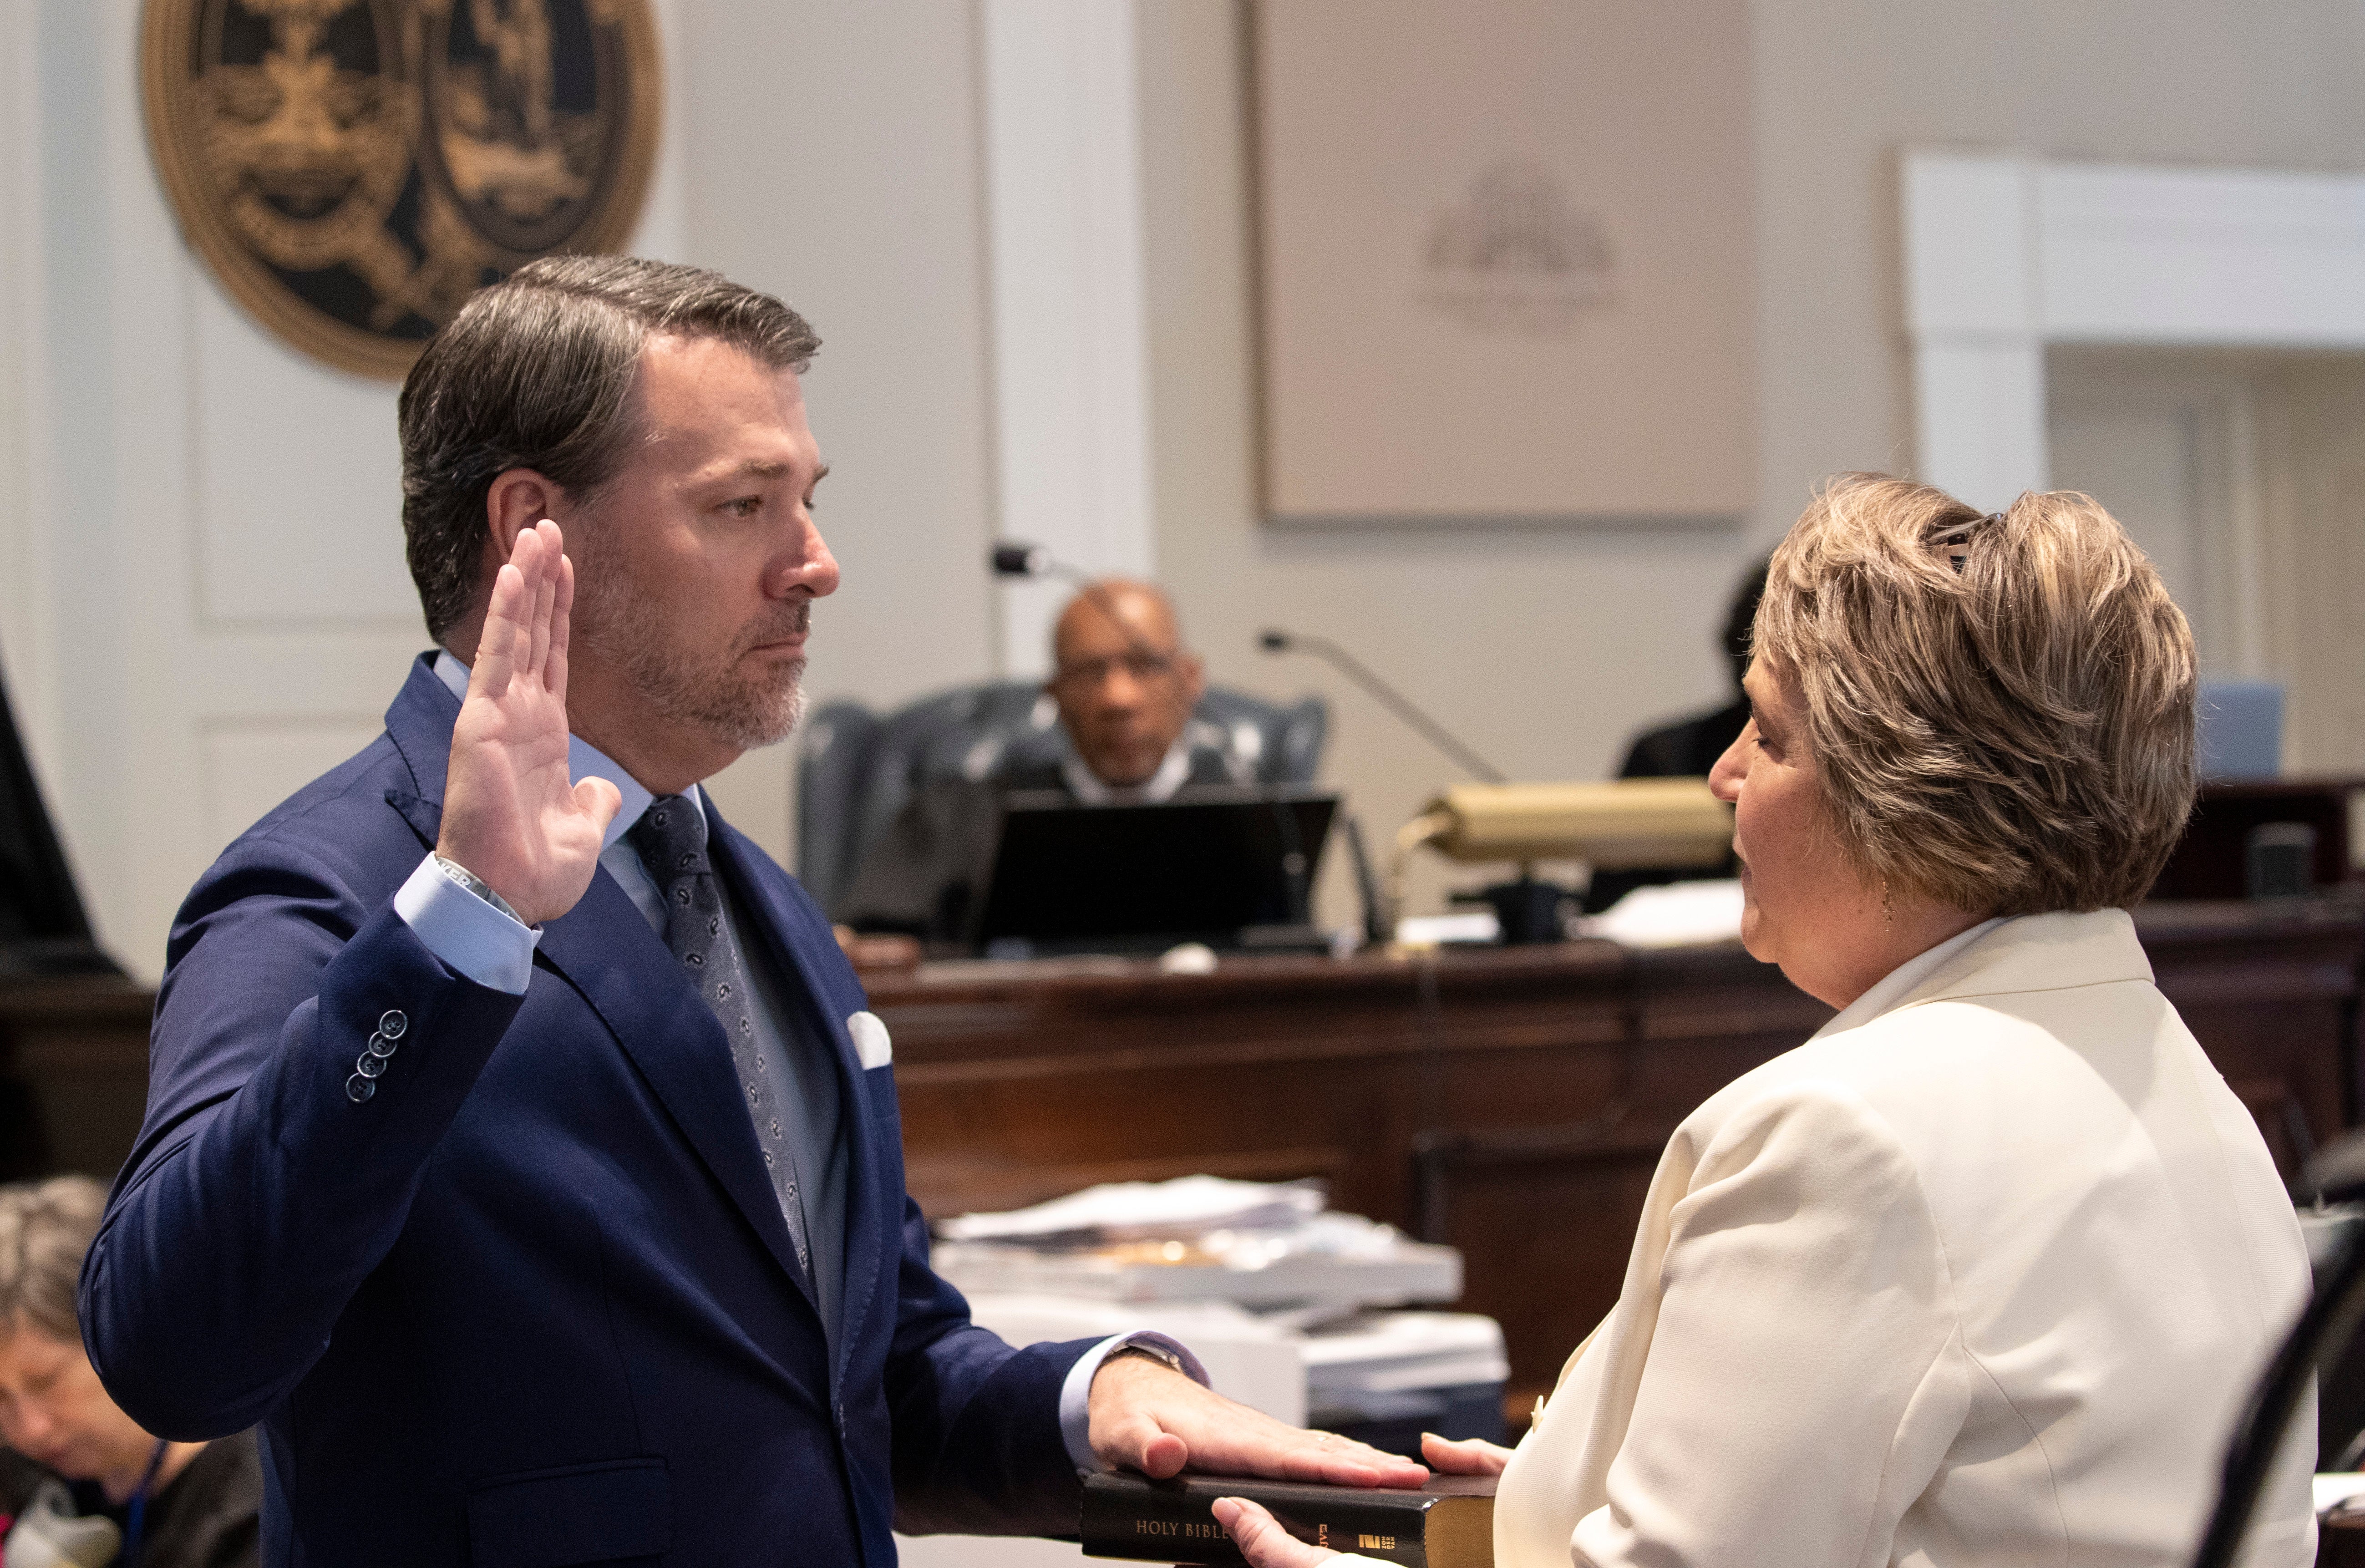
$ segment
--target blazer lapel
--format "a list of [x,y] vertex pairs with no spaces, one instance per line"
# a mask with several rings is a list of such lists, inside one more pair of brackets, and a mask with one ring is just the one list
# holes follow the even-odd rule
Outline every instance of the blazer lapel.
[[537,956],[575,987],[609,1026],[698,1154],[809,1304],[813,1301],[811,1283],[795,1261],[792,1241],[761,1156],[722,1027],[630,898],[604,869],[596,872],[583,899],[566,916],[546,924]]
[[[417,798],[432,807],[438,819],[448,770],[452,733],[459,712],[459,701],[432,670],[433,652],[419,655],[384,718],[387,734],[413,776]],[[404,812],[417,827],[419,818],[408,812]]]
[[812,1037],[827,1043],[835,1062],[841,1106],[840,1126],[849,1154],[846,1231],[834,1381],[842,1372],[875,1285],[883,1255],[883,1236],[900,1223],[900,1198],[893,1222],[882,1212],[882,1159],[853,1045],[844,1019],[824,1002],[830,990],[817,966],[813,943],[827,942],[829,957],[836,957],[835,938],[817,922],[791,909],[780,888],[781,875],[762,851],[715,815],[710,798],[711,848],[718,853],[758,929],[749,936],[769,943],[788,958],[788,971],[799,994],[789,1002],[803,1007]]

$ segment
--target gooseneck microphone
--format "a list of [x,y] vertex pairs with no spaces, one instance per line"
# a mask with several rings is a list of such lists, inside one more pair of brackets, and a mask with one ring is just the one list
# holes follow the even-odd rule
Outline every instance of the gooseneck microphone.
[[1075,580],[1083,579],[1084,574],[1058,561],[1047,548],[1017,542],[996,542],[989,556],[992,571],[999,576],[1015,577],[1033,577],[1058,576]]
[[1056,557],[1047,547],[1013,541],[999,541],[991,549],[988,560],[995,576],[1024,579],[1061,578],[1077,586],[1082,596],[1092,602],[1134,652],[1152,657],[1162,656],[1143,640],[1118,607],[1101,579]]
[[1487,783],[1506,783],[1508,777],[1447,730],[1334,641],[1319,636],[1297,634],[1278,629],[1268,629],[1260,633],[1259,644],[1267,653],[1306,652],[1340,671],[1463,768]]

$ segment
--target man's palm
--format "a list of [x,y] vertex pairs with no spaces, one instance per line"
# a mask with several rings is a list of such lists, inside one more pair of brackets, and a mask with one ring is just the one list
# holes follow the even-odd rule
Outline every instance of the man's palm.
[[570,780],[565,684],[574,571],[555,522],[545,520],[519,534],[509,563],[499,568],[453,741],[438,852],[484,879],[531,924],[557,918],[579,901],[596,868],[607,826],[622,804],[618,790],[605,779]]

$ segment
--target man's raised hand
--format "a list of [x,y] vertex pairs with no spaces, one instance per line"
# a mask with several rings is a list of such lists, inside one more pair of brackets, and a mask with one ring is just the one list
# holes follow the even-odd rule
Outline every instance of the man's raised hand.
[[569,779],[566,699],[567,644],[575,575],[556,523],[546,519],[518,534],[509,562],[499,567],[453,740],[437,852],[483,879],[531,924],[562,916],[580,899],[596,869],[606,829],[622,804],[617,788],[603,778]]

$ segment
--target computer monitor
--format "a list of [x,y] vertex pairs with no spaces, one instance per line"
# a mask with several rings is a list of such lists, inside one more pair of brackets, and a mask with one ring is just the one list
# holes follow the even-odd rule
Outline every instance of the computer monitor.
[[2271,779],[2281,775],[2284,690],[2281,683],[2270,681],[2202,681],[2198,691],[2196,751],[2201,777],[2207,781]]
[[1016,791],[1005,797],[993,862],[971,935],[973,944],[991,952],[1152,951],[1187,940],[1220,946],[1256,946],[1261,933],[1308,928],[1310,894],[1339,796],[1301,789],[1200,788],[1160,804],[1080,805],[1058,791]]

